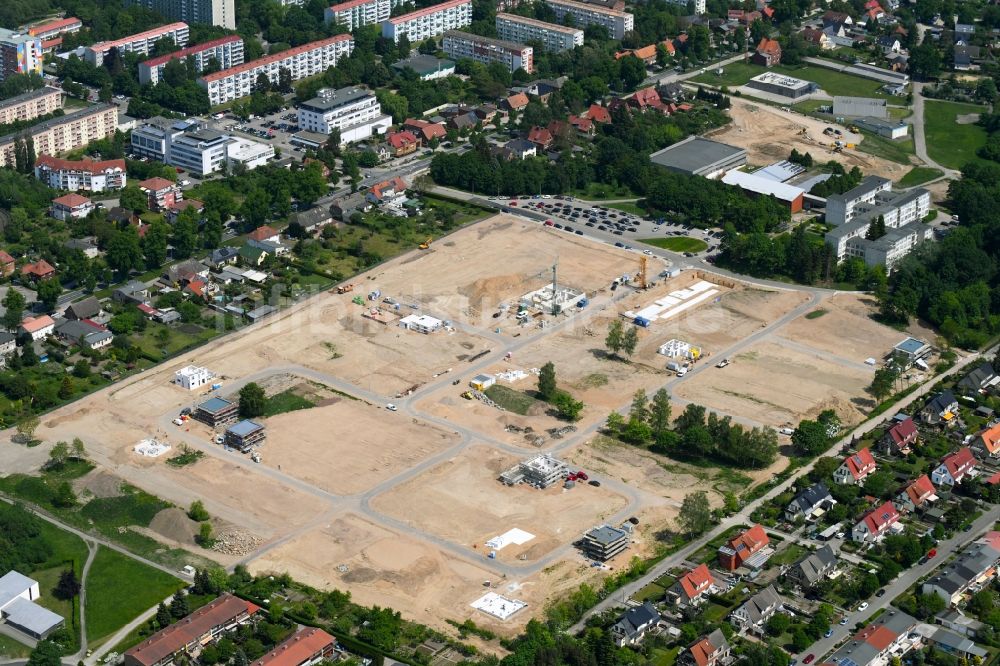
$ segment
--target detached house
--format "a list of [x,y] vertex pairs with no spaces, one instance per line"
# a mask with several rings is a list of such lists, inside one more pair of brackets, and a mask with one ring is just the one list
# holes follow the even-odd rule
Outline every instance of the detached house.
[[731,657],[731,648],[721,630],[717,629],[707,636],[697,641],[681,654],[680,659],[683,666],[720,666],[729,662]]
[[937,499],[936,490],[929,477],[925,474],[909,483],[897,497],[893,503],[899,511],[913,512],[924,507]]
[[824,510],[836,503],[826,485],[822,483],[818,483],[798,493],[786,509],[785,518],[793,523],[797,518],[810,519],[817,511]]
[[53,277],[56,273],[55,268],[43,259],[33,263],[25,264],[21,269],[21,275],[35,281],[47,279]]
[[958,411],[958,402],[954,395],[949,389],[931,398],[921,411],[921,419],[926,423],[931,424],[948,423],[953,421]]
[[958,451],[946,456],[938,467],[931,473],[931,479],[935,485],[946,485],[953,486],[961,482],[976,467],[977,461],[968,447],[963,447]]
[[416,151],[419,145],[419,141],[413,133],[407,130],[397,132],[391,132],[386,135],[386,141],[390,149],[391,156],[396,158],[411,154]]
[[981,456],[995,458],[1000,457],[1000,423],[985,430],[979,434],[974,442],[973,446]]
[[752,62],[767,67],[772,67],[780,64],[781,60],[781,49],[780,44],[775,40],[764,37],[760,42],[752,58]]
[[594,102],[589,108],[585,115],[595,123],[600,124],[610,124],[612,120],[609,109]]
[[984,391],[996,385],[1000,380],[990,363],[985,362],[970,372],[958,382],[959,389],[968,392],[975,392]]
[[55,326],[54,320],[48,315],[42,315],[38,317],[27,316],[23,319],[21,325],[21,330],[30,336],[33,341],[41,340],[53,333]]
[[742,566],[748,566],[757,569],[765,563],[770,552],[761,553],[769,543],[769,539],[762,526],[757,524],[735,537],[719,548],[718,553],[718,560],[721,567],[728,570],[733,571]]
[[768,586],[755,594],[731,614],[730,621],[738,631],[764,635],[765,625],[768,620],[783,608],[783,600],[772,585]]
[[394,202],[398,199],[404,198],[407,187],[404,181],[399,177],[394,177],[393,179],[375,184],[370,188],[366,194],[367,201],[377,205],[390,204]]
[[610,629],[612,637],[618,647],[623,647],[627,645],[634,646],[640,644],[648,632],[659,624],[661,617],[659,612],[650,602],[646,601],[641,605],[628,609]]
[[64,221],[72,219],[81,219],[86,217],[96,208],[89,198],[75,193],[70,193],[51,200],[50,214],[53,218]]
[[785,575],[800,586],[804,588],[809,588],[815,586],[835,570],[838,562],[836,555],[829,545],[825,545],[816,551],[806,555],[788,569]]
[[865,478],[876,470],[877,465],[869,449],[866,447],[859,450],[858,452],[847,457],[842,464],[834,473],[834,481],[839,484],[857,484],[862,483]]
[[8,253],[6,251],[0,250],[0,277],[6,277],[14,273],[15,267],[15,259]]
[[716,581],[705,564],[701,564],[682,576],[677,581],[667,592],[667,598],[680,606],[696,605],[702,602],[705,596],[712,593],[717,589]]
[[821,30],[807,27],[800,32],[800,36],[807,42],[823,50],[833,49],[836,45],[831,37],[826,33]]
[[853,541],[861,543],[872,543],[882,538],[899,520],[899,513],[892,502],[888,501],[865,514],[861,520],[853,527],[851,535]]
[[919,434],[915,423],[911,417],[906,417],[904,420],[896,422],[886,433],[883,437],[882,441],[884,450],[886,454],[900,454],[905,455],[909,453],[912,447],[917,441]]
[[531,128],[527,136],[527,140],[537,145],[540,149],[544,150],[551,146],[554,141],[554,138],[551,132],[546,128],[536,126]]

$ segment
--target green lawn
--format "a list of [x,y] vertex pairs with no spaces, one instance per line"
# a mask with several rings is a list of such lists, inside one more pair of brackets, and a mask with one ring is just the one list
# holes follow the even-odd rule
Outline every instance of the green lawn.
[[195,324],[175,326],[169,326],[149,321],[145,330],[132,336],[132,341],[146,354],[153,358],[162,360],[185,349],[195,346],[220,335],[223,331],[209,328],[204,328]]
[[708,246],[706,242],[700,239],[688,237],[675,236],[674,237],[639,239],[642,243],[663,249],[679,253],[686,252],[700,252],[705,250]]
[[101,546],[92,565],[87,582],[87,638],[92,647],[102,642],[141,613],[186,585],[183,581],[112,550]]
[[643,216],[647,214],[644,209],[633,203],[624,202],[626,203],[615,203],[607,204],[607,207],[612,208],[636,215]]
[[793,543],[781,550],[770,558],[769,564],[778,565],[792,564],[806,554],[806,549],[798,544]]
[[913,187],[922,184],[940,177],[944,175],[941,170],[931,167],[918,166],[913,168],[899,180],[897,184],[901,187]]
[[900,107],[888,106],[888,113],[890,118],[896,120],[902,120],[911,116],[913,110],[909,107]]
[[295,393],[292,389],[289,389],[268,398],[264,408],[264,418],[291,411],[313,408],[315,403]]
[[956,120],[958,116],[985,112],[987,107],[970,104],[932,100],[926,100],[924,115],[926,143],[929,157],[936,162],[946,167],[960,170],[967,162],[974,161],[987,163],[976,155],[976,150],[986,144],[987,136],[985,129],[973,123],[959,124]]
[[724,67],[721,77],[713,69],[692,79],[695,82],[721,86],[735,87],[743,85],[751,78],[766,71],[772,71],[816,83],[826,92],[831,95],[844,95],[889,98],[890,96],[880,90],[882,83],[818,66],[810,65],[799,67],[779,66],[768,69],[760,65],[743,63],[733,63]]
[[735,62],[724,67],[721,76],[717,72],[718,68],[713,68],[691,79],[694,82],[718,86],[737,87],[743,85],[751,78],[765,71],[765,67],[751,63]]
[[649,663],[653,666],[674,666],[678,655],[682,647],[678,645],[667,649],[656,648],[652,652],[651,658]]
[[29,656],[31,649],[12,638],[5,635],[0,634],[0,656],[12,659],[16,659],[25,658]]
[[619,199],[638,198],[638,195],[625,186],[614,187],[603,183],[589,182],[586,188],[571,190],[570,194],[577,198],[595,201],[599,201],[609,199]]
[[901,139],[894,140],[865,131],[861,131],[864,139],[855,146],[857,150],[891,161],[906,165],[911,163],[910,157],[914,154],[914,141],[911,134]]
[[654,582],[647,585],[635,593],[632,598],[637,601],[642,602],[648,600],[655,602],[664,598],[666,589]]
[[495,384],[484,392],[488,397],[508,411],[522,415],[526,415],[533,405],[538,402],[535,398],[521,391],[516,390],[506,386]]

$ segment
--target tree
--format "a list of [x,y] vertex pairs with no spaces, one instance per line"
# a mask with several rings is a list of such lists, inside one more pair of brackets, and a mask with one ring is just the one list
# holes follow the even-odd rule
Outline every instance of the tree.
[[193,520],[201,522],[206,521],[210,518],[210,516],[201,500],[194,500],[191,504],[187,513],[188,517]]
[[60,508],[66,508],[74,506],[78,500],[68,481],[64,481],[57,487],[52,500],[53,505]]
[[79,595],[81,587],[74,570],[71,568],[62,572],[59,580],[53,592],[56,597],[62,600],[69,600]]
[[910,49],[910,57],[908,63],[909,72],[916,78],[922,80],[927,80],[937,77],[941,70],[941,57],[936,46],[932,43],[926,42],[925,43]]
[[26,300],[17,288],[10,286],[2,301],[5,311],[3,318],[3,324],[5,329],[9,332],[16,330],[20,325],[23,318]]
[[707,493],[702,490],[685,495],[677,519],[680,529],[688,536],[697,536],[708,530],[711,525],[711,511]]
[[17,423],[16,430],[21,439],[27,443],[31,443],[34,439],[34,433],[40,423],[38,416],[30,416]]
[[618,411],[613,411],[608,416],[605,423],[605,429],[610,433],[617,436],[622,430],[625,424],[625,419]]
[[605,344],[607,348],[613,355],[618,356],[619,352],[623,349],[624,339],[623,341],[624,334],[622,321],[619,319],[614,319],[609,326],[607,335],[605,340]]
[[27,666],[61,666],[61,661],[62,649],[58,644],[51,640],[43,640],[37,644],[31,653],[27,662]]
[[190,613],[190,606],[185,591],[180,589],[173,597],[170,604],[170,614],[175,620],[180,619],[186,616]]
[[867,390],[880,402],[886,398],[892,391],[896,379],[898,375],[898,371],[894,366],[890,365],[877,369],[874,374],[872,382]]
[[625,332],[622,338],[622,349],[629,358],[635,352],[638,341],[638,332],[636,326],[630,326]]
[[239,415],[243,418],[255,418],[263,415],[266,404],[266,396],[263,388],[254,382],[250,382],[240,389],[239,394]]
[[815,456],[825,451],[829,446],[830,441],[825,426],[817,421],[809,420],[801,420],[791,436],[791,441],[798,454],[809,456]]
[[130,226],[115,234],[109,241],[105,258],[109,267],[123,273],[141,269],[143,265],[143,254],[138,235],[134,227]]
[[199,215],[194,208],[189,207],[184,209],[178,216],[173,226],[173,232],[171,236],[171,243],[174,248],[174,256],[178,259],[188,259],[198,246],[198,231]]
[[538,393],[540,398],[545,401],[549,401],[555,396],[556,390],[556,377],[554,365],[551,361],[543,365],[540,371],[538,381]]
[[649,421],[653,436],[659,443],[663,436],[669,431],[671,414],[671,407],[668,394],[666,389],[661,388],[654,394],[651,405]]
[[173,619],[171,614],[165,603],[161,601],[157,609],[156,618],[156,622],[160,629],[167,627],[172,623]]
[[63,291],[62,286],[59,280],[55,278],[50,278],[38,282],[36,286],[36,293],[39,300],[45,305],[46,309],[50,311],[54,309],[59,297]]
[[576,421],[580,419],[580,414],[584,407],[584,403],[576,400],[566,391],[558,391],[554,397],[553,404],[556,406],[559,417],[571,421]]
[[137,186],[131,185],[126,185],[119,193],[119,203],[121,207],[131,210],[138,214],[147,211],[148,197]]
[[196,540],[203,548],[210,548],[215,542],[213,530],[211,523],[207,522],[200,523],[199,533]]
[[886,226],[884,216],[880,215],[869,225],[865,238],[868,240],[877,240],[886,235]]
[[49,459],[45,466],[48,469],[55,469],[57,470],[63,467],[69,456],[69,447],[67,443],[59,440],[51,449],[49,455]]

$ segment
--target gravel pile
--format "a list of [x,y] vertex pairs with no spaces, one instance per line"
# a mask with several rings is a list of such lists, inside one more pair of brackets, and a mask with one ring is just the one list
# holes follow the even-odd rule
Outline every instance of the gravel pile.
[[219,534],[212,548],[214,551],[229,555],[235,555],[240,556],[249,554],[257,550],[262,542],[261,538],[255,535],[243,532],[235,531],[228,531]]

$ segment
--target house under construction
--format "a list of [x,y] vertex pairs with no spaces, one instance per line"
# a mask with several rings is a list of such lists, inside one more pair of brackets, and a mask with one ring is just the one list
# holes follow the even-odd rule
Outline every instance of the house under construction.
[[262,444],[266,437],[265,427],[263,425],[250,420],[243,420],[228,428],[225,433],[224,438],[226,446],[236,449],[244,453],[250,450],[253,446]]
[[513,486],[521,483],[525,483],[540,489],[546,488],[553,484],[561,482],[568,473],[568,466],[562,461],[548,454],[542,454],[519,463],[510,469],[501,474],[500,479],[507,485]]

